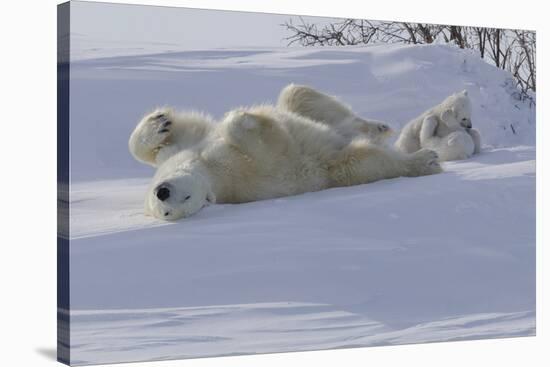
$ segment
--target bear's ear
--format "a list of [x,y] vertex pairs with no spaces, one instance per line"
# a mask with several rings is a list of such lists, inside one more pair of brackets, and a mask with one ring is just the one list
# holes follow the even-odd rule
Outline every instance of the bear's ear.
[[467,95],[468,97],[468,91],[466,90],[462,90],[464,91],[460,92],[461,95],[466,97]]
[[211,204],[214,204],[216,202],[216,198],[215,194],[211,191],[210,190],[207,194],[206,199],[207,202]]
[[443,122],[449,122],[452,118],[454,114],[454,112],[452,108],[448,109],[447,109],[442,112],[440,117]]

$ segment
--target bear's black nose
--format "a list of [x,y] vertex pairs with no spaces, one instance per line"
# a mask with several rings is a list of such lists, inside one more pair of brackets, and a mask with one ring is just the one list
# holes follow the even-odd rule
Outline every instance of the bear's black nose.
[[156,193],[157,198],[161,201],[165,201],[170,195],[170,191],[168,188],[164,187],[159,187]]
[[466,119],[463,119],[461,123],[462,126],[467,129],[471,129],[472,128],[472,124],[470,120]]

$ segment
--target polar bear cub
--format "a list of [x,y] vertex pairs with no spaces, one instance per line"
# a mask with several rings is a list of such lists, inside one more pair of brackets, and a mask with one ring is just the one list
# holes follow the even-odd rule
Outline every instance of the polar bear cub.
[[351,108],[336,98],[304,85],[289,84],[281,90],[278,98],[277,107],[284,109],[323,123],[331,127],[348,140],[358,137],[365,139],[374,144],[385,144],[390,136],[393,134],[393,130],[386,124],[382,122],[374,120],[366,120],[355,115]]
[[292,195],[334,187],[356,185],[399,176],[420,176],[441,172],[436,153],[429,150],[420,150],[412,154],[406,154],[359,139],[348,142],[333,129],[325,124],[273,106],[256,106],[236,109],[227,113],[221,122],[215,123],[207,115],[195,113],[175,113],[170,109],[157,110],[143,118],[130,137],[130,151],[140,161],[158,167],[146,196],[145,205],[146,212],[160,219],[173,220],[192,215],[210,203],[240,203]]
[[405,125],[400,134],[395,144],[396,149],[406,153],[411,153],[423,148],[431,149],[437,152],[441,161],[458,160],[465,159],[481,151],[481,138],[479,132],[472,128],[471,111],[471,104],[466,90],[447,97],[442,103],[425,112]]

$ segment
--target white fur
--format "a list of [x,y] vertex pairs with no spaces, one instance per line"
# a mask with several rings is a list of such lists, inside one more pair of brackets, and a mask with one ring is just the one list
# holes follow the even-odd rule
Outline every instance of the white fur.
[[357,116],[353,112],[350,107],[346,105],[335,97],[320,92],[310,87],[301,85],[289,84],[279,94],[277,106],[278,108],[287,110],[325,124],[331,127],[341,135],[345,137],[348,141],[358,137],[369,140],[371,143],[383,145],[394,132],[386,123],[374,120],[367,120]]
[[143,117],[131,135],[129,141],[129,148],[132,155],[140,162],[156,167],[165,160],[174,154],[182,150],[187,149],[200,142],[208,136],[215,126],[214,120],[208,115],[195,111],[179,113],[170,108],[157,108],[152,112]]
[[405,125],[401,132],[399,137],[395,144],[395,148],[405,153],[412,153],[424,148],[431,149],[437,152],[441,161],[466,159],[481,151],[481,138],[479,132],[472,128],[471,111],[471,104],[466,90],[450,96],[438,105],[425,112]]
[[[158,218],[172,220],[192,215],[210,202],[239,203],[292,195],[334,187],[361,184],[394,177],[426,175],[441,172],[436,153],[424,149],[413,154],[404,154],[383,146],[373,144],[366,139],[356,139],[350,142],[330,126],[294,113],[271,106],[256,106],[248,108],[241,108],[228,112],[220,123],[214,124],[207,116],[198,114],[171,114],[170,110],[156,111],[142,120],[130,138],[130,149],[139,160],[159,166],[146,197],[146,211]],[[176,134],[166,133],[162,127],[166,125],[165,121],[159,123],[159,115],[168,115],[175,119],[169,125]],[[169,198],[159,193],[161,189],[170,192]],[[189,137],[185,131],[188,125],[192,128]],[[196,125],[201,126],[197,133]]]

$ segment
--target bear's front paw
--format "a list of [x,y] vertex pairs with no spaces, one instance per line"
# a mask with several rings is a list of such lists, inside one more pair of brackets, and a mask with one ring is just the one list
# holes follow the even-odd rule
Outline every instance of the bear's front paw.
[[442,169],[439,163],[439,156],[435,151],[427,149],[422,149],[412,154],[413,159],[413,164],[412,171],[413,175],[426,175],[438,173],[442,171]]
[[154,150],[158,150],[166,144],[167,140],[170,135],[173,122],[173,112],[168,109],[160,109],[145,117],[142,123],[142,142]]

